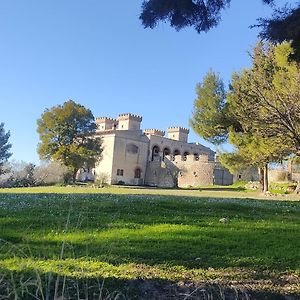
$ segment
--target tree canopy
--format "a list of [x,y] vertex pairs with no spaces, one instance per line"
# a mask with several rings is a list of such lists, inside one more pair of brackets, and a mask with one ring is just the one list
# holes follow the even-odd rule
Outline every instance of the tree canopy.
[[[230,7],[231,0],[151,0],[147,0],[142,2],[142,10],[140,17],[142,23],[145,28],[155,28],[161,22],[169,22],[171,26],[178,30],[188,27],[193,27],[199,33],[208,31],[220,23],[222,11]],[[282,9],[276,9],[271,19],[259,19],[257,26],[262,27],[261,38],[274,42],[281,42],[285,40],[293,42],[292,46],[300,50],[300,7],[298,3],[295,7],[291,8],[287,6]],[[260,0],[265,4],[272,5],[276,5],[276,0]],[[300,58],[300,53],[298,57]]]
[[272,18],[268,19],[259,19],[259,23],[258,26],[262,28],[260,35],[261,38],[272,42],[292,41],[292,47],[296,50],[294,58],[299,61],[300,59],[300,7],[292,9],[286,7],[281,10],[276,10]]
[[59,105],[45,110],[41,117],[37,122],[38,126],[37,130],[40,136],[41,141],[38,147],[38,152],[41,159],[59,161],[68,168],[70,172],[72,172],[73,181],[75,181],[77,171],[85,165],[90,166],[95,163],[96,159],[100,156],[102,150],[101,147],[101,140],[94,137],[96,126],[92,112],[81,105],[70,100],[61,105]]
[[254,51],[253,56],[252,67],[248,69],[244,69],[240,74],[234,74],[231,83],[231,90],[227,96],[229,106],[236,117],[243,125],[244,131],[259,134],[264,138],[273,139],[283,139],[289,146],[290,152],[300,156],[300,92],[299,88],[300,84],[300,67],[298,63],[290,59],[294,51],[289,43],[285,42],[276,46],[269,44],[258,43]]
[[8,132],[5,132],[4,125],[4,123],[0,123],[0,175],[4,172],[3,167],[4,163],[11,157],[12,153],[9,152],[11,148],[11,144],[9,142],[10,134],[9,130]]
[[300,156],[300,93],[299,89],[300,83],[300,68],[298,63],[290,59],[293,54],[293,50],[290,44],[286,42],[275,46],[271,44],[264,45],[261,41],[252,52],[252,66],[239,73],[233,74],[229,90],[224,97],[224,90],[220,95],[219,91],[222,86],[221,80],[213,72],[208,73],[201,84],[197,86],[197,98],[194,104],[194,110],[191,123],[195,131],[204,138],[215,143],[229,141],[237,149],[232,153],[224,153],[220,155],[220,161],[227,167],[232,170],[252,165],[256,166],[267,171],[266,166],[269,162],[279,161],[288,155],[293,154]]

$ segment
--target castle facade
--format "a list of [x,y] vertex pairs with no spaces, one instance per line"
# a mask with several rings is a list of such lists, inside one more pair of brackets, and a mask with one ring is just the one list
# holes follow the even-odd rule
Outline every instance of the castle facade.
[[182,127],[169,127],[166,136],[164,131],[157,129],[151,129],[141,130],[142,117],[129,113],[125,114],[120,114],[117,119],[105,117],[97,118],[96,121],[98,129],[96,135],[102,138],[103,151],[101,160],[97,164],[95,168],[95,177],[105,177],[109,184],[144,185],[162,187],[172,187],[177,186],[182,187],[208,185],[214,184],[225,185],[233,184],[233,176],[216,161],[214,151],[198,143],[189,143],[188,138],[189,130]]

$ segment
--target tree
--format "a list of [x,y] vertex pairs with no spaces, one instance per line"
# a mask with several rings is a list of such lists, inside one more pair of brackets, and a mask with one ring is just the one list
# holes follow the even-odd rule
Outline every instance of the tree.
[[[165,22],[169,21],[171,26],[178,30],[179,30],[185,27],[194,27],[198,33],[205,32],[218,25],[221,19],[221,11],[229,7],[231,0],[209,0],[205,1],[199,0],[148,0],[143,2],[140,18],[145,28],[155,28],[160,21]],[[262,0],[263,3],[268,4],[273,4],[275,0]]]
[[292,46],[295,50],[294,60],[300,61],[300,7],[292,9],[287,7],[280,10],[276,10],[272,18],[268,19],[259,19],[259,23],[257,26],[262,28],[260,35],[261,39],[267,40],[274,43],[280,43],[286,41],[292,41]]
[[259,43],[254,50],[253,56],[252,67],[244,70],[241,74],[234,74],[231,84],[231,90],[227,97],[230,108],[238,120],[243,122],[243,129],[247,132],[256,132],[265,138],[281,138],[288,145],[290,152],[300,156],[300,92],[299,88],[300,84],[300,65],[296,62],[289,59],[294,52],[290,44],[285,42],[276,46],[269,44],[265,46],[263,43]]
[[300,153],[300,106],[299,99],[300,93],[298,89],[300,82],[300,70],[297,63],[288,59],[293,53],[291,46],[287,43],[275,46],[264,47],[264,43],[259,43],[253,52],[253,67],[245,69],[239,74],[233,74],[230,89],[224,101],[224,92],[219,93],[222,84],[216,75],[209,73],[205,78],[202,85],[198,85],[197,90],[198,97],[195,102],[193,116],[191,120],[192,126],[196,132],[209,141],[217,143],[227,141],[234,145],[237,150],[233,153],[226,153],[220,156],[221,162],[231,170],[244,166],[255,165],[261,170],[261,175],[265,177],[263,188],[267,191],[267,166],[269,162],[279,161],[291,153]]
[[210,142],[217,145],[228,142],[235,146],[235,152],[231,153],[219,153],[218,157],[221,163],[233,173],[237,171],[254,165],[259,168],[261,176],[262,189],[266,189],[268,183],[263,181],[264,168],[269,159],[259,151],[262,147],[257,144],[261,144],[260,139],[244,132],[242,121],[237,119],[230,106],[227,100],[227,94],[225,90],[223,82],[218,75],[209,70],[202,83],[197,84],[196,91],[197,97],[194,103],[194,110],[193,115],[190,121],[191,126],[198,135]]
[[226,93],[223,82],[219,76],[212,71],[209,71],[201,83],[197,84],[196,89],[197,98],[194,103],[194,109],[193,116],[190,120],[190,124],[196,133],[208,141],[214,144],[220,144],[228,141],[229,127],[233,126],[238,131],[242,130],[241,126],[237,120],[232,116],[230,114],[226,100]]
[[258,168],[260,177],[261,188],[263,192],[268,192],[268,164],[271,162],[279,162],[289,154],[289,149],[285,146],[280,138],[272,138],[274,139],[265,138],[257,132],[240,132],[230,131],[229,136],[229,142],[235,146],[235,151],[230,153],[224,152],[219,155],[219,159],[222,165],[228,168],[232,173],[249,167],[254,166]]
[[10,133],[8,130],[7,134],[4,129],[4,123],[0,123],[0,175],[4,173],[3,165],[4,165],[12,154],[8,151],[11,149],[11,144],[7,141],[9,141]]
[[39,133],[41,142],[38,147],[38,152],[41,159],[52,160],[57,161],[65,165],[72,174],[73,183],[74,181],[75,183],[77,171],[84,165],[92,165],[100,156],[102,151],[100,138],[95,138],[94,135],[96,128],[96,126],[92,112],[81,105],[70,100],[61,105],[56,106],[46,110],[37,122],[38,126],[37,132]]
[[[193,27],[198,33],[205,32],[218,25],[221,19],[221,13],[230,6],[231,0],[151,0],[143,1],[140,17],[142,23],[145,28],[155,28],[159,22],[169,22],[171,26],[178,30],[187,27]],[[271,19],[258,19],[259,23],[251,27],[262,27],[260,37],[273,42],[292,41],[292,45],[297,50],[297,59],[300,59],[300,7],[298,3],[293,9],[287,6],[282,9],[276,9]],[[263,4],[273,5],[277,2],[274,0],[262,0]]]
[[252,67],[244,70],[241,74],[234,76],[232,82],[232,90],[228,95],[228,101],[238,120],[243,120],[243,128],[247,132],[259,133],[263,138],[274,142],[273,145],[280,145],[276,149],[272,149],[274,153],[279,159],[281,155],[293,154],[300,157],[300,92],[299,88],[300,84],[300,67],[298,63],[290,59],[294,54],[294,50],[289,43],[286,42],[275,46],[271,44],[266,45],[259,43],[254,50],[253,57]]

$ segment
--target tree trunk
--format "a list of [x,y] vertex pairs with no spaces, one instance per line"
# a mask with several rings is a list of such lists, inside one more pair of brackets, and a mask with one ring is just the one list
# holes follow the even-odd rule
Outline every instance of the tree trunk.
[[73,184],[77,183],[76,182],[76,177],[78,169],[74,169],[73,171],[72,178]]
[[264,192],[264,188],[265,190],[264,185],[264,168],[261,168],[260,166],[259,170],[259,174],[260,190],[262,192]]
[[263,184],[263,191],[264,193],[268,192],[268,185],[269,187],[268,180],[268,165],[267,163],[264,167]]
[[299,194],[300,190],[300,181],[297,181],[297,185],[294,192],[295,194]]

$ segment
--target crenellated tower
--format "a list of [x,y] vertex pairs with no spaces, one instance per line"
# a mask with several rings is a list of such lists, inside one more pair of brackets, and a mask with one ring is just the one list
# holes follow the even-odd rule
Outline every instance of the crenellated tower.
[[179,141],[187,143],[188,141],[188,139],[189,129],[182,127],[169,127],[168,130],[168,138],[170,139]]
[[140,116],[129,113],[122,113],[124,114],[119,114],[118,119],[117,117],[118,125],[117,129],[120,130],[140,130],[140,126],[142,121],[142,117]]

